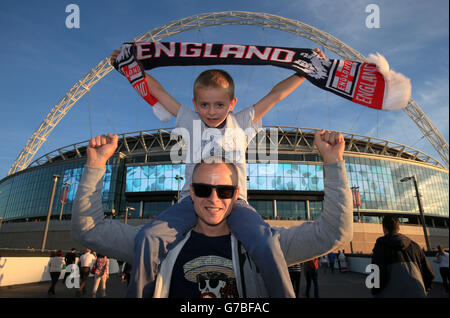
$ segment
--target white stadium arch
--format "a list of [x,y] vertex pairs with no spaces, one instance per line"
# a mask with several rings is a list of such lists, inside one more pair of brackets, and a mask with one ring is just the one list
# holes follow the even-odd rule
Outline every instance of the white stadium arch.
[[[329,34],[301,22],[270,14],[238,11],[225,11],[196,15],[174,21],[153,29],[133,39],[133,41],[160,41],[166,37],[186,31],[210,26],[229,25],[249,25],[275,29],[294,34],[312,41],[330,50],[345,59],[363,61],[367,60],[363,55]],[[19,155],[12,165],[8,173],[10,175],[27,168],[35,155],[46,140],[53,129],[80,98],[113,69],[109,62],[109,57],[105,57],[90,72],[77,82],[51,110],[39,127],[32,135]],[[439,155],[445,167],[449,168],[449,154],[448,143],[412,98],[408,104],[404,110],[416,124],[425,137],[433,146]]]

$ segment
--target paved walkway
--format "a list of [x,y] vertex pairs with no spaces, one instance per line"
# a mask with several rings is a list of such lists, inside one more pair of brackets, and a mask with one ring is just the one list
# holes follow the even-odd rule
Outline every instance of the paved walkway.
[[[320,270],[318,279],[319,283],[319,294],[320,298],[372,298],[370,291],[365,286],[366,275],[351,272],[343,273],[336,272],[332,273]],[[60,281],[56,287],[56,295],[47,296],[47,292],[50,282],[38,283],[5,287],[0,287],[0,298],[77,298],[75,294],[75,289],[69,289]],[[124,298],[126,293],[126,284],[121,281],[120,277],[116,275],[112,275],[107,283],[107,298]],[[443,287],[441,283],[435,283],[430,294],[429,298],[448,298],[448,295],[444,293]],[[300,287],[301,290],[299,298],[304,298],[306,283],[304,275],[302,275]],[[80,297],[85,298],[90,297],[94,278],[90,277],[87,286],[88,294]],[[311,287],[311,297],[313,294],[313,287]],[[97,294],[100,295],[100,289]]]

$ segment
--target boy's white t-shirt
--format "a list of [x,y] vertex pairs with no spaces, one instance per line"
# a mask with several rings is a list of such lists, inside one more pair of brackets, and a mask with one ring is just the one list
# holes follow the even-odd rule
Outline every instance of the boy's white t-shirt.
[[[262,126],[261,119],[253,124],[254,112],[254,107],[250,106],[235,114],[232,112],[229,113],[223,128],[210,128],[205,125],[196,111],[186,106],[182,105],[178,112],[176,120],[176,127],[172,132],[172,140],[177,135],[182,135],[184,146],[183,151],[182,162],[185,163],[185,183],[180,194],[181,200],[190,194],[189,188],[192,181],[192,173],[195,165],[204,159],[213,155],[221,157],[224,156],[237,165],[239,172],[239,179],[238,184],[240,188],[240,193],[239,198],[247,200],[246,149],[247,151],[248,142]],[[172,162],[176,162],[175,158],[182,158],[176,154],[178,148],[172,148],[175,157],[171,155]]]

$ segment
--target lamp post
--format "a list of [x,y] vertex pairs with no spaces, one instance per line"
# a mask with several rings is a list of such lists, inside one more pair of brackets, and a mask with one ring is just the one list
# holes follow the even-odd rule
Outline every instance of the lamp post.
[[[246,177],[247,185],[247,190],[249,188],[250,176],[248,176]],[[250,200],[250,197],[247,193],[247,201]]]
[[178,187],[177,198],[177,202],[179,202],[180,198],[180,184],[183,179],[184,181],[184,178],[182,176],[176,175],[175,178],[178,182]]
[[60,222],[62,219],[62,218],[64,206],[65,205],[67,201],[67,197],[69,189],[69,187],[71,184],[67,182],[65,182],[63,183],[64,187],[62,189],[60,197],[61,207],[59,218]]
[[[3,219],[1,216],[0,218],[0,230],[2,226],[2,224]],[[0,191],[0,194],[2,194],[2,191]]]
[[351,187],[353,199],[354,206],[356,206],[357,210],[358,218],[358,222],[359,224],[361,222],[361,218],[359,208],[361,205],[360,197],[359,192],[359,186],[355,186]]
[[409,177],[401,178],[400,182],[406,182],[412,179],[414,184],[416,195],[417,200],[419,209],[420,217],[424,233],[424,235],[428,251],[431,251],[431,247],[429,242],[425,221],[423,207],[421,197],[421,195],[418,188],[417,180],[415,175]]
[[125,219],[124,223],[127,224],[128,216],[128,211],[131,210],[135,210],[135,208],[131,207],[126,207]]
[[57,181],[60,176],[58,175],[54,175],[53,177],[53,181],[52,192],[49,207],[46,222],[44,232],[42,245],[41,249],[42,253],[45,249],[46,242],[49,224],[51,213],[54,197]]

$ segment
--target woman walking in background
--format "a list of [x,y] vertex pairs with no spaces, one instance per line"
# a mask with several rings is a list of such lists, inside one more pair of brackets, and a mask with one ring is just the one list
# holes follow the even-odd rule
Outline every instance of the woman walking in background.
[[53,294],[51,295],[55,295],[55,286],[57,283],[61,273],[62,268],[65,263],[63,258],[62,256],[62,252],[63,251],[59,250],[55,253],[56,252],[51,252],[50,260],[49,261],[48,266],[51,278],[51,285],[48,291],[48,295]]
[[94,276],[94,284],[92,292],[92,297],[95,298],[97,293],[98,288],[101,281],[101,297],[105,297],[106,295],[106,282],[109,277],[109,260],[106,256],[99,254],[97,254],[97,259],[94,266],[95,266]]

